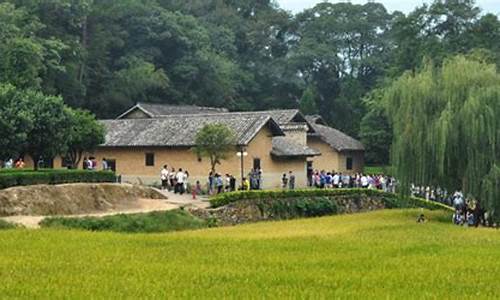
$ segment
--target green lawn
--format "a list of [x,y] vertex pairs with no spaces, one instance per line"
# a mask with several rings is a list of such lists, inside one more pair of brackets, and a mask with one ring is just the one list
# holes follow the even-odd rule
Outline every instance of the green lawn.
[[365,166],[364,169],[364,173],[372,175],[378,175],[382,174],[387,175],[393,175],[392,167],[390,166]]
[[376,298],[406,299],[411,298],[500,298],[500,231],[486,229],[469,229],[444,223],[449,216],[444,212],[425,212],[431,221],[425,224],[418,224],[414,221],[421,210],[388,210],[371,213],[282,222],[266,223],[165,234],[128,234],[46,230],[33,231],[17,230],[0,231],[0,295],[4,298],[138,298],[291,298],[330,299],[334,297],[371,299]]

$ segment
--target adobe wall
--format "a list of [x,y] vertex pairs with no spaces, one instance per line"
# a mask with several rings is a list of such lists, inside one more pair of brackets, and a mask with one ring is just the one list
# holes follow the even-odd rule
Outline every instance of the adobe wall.
[[[352,174],[359,173],[363,172],[364,166],[364,155],[363,151],[339,152],[333,149],[330,145],[323,141],[319,138],[315,137],[308,137],[308,147],[321,151],[321,156],[317,156],[308,160],[313,161],[313,168],[319,170],[332,171],[345,173]],[[353,158],[353,170],[347,170],[346,165],[348,156]]]
[[[200,161],[190,148],[106,148],[102,147],[90,155],[96,158],[99,169],[102,158],[116,160],[116,172],[121,175],[124,182],[152,184],[160,181],[159,175],[162,167],[166,164],[171,168],[187,170],[190,174],[190,182],[194,184],[198,179],[202,185],[206,184],[210,168],[210,162],[206,157]],[[253,165],[254,158],[260,158],[264,176],[263,178],[264,188],[279,188],[282,174],[291,170],[296,174],[296,183],[298,187],[306,185],[306,162],[305,158],[297,159],[278,160],[271,157],[270,152],[272,148],[272,135],[268,128],[263,128],[251,142],[245,151],[249,154],[244,159],[244,176],[247,176]],[[222,161],[221,165],[216,165],[216,171],[222,174],[230,173],[236,177],[239,185],[241,174],[241,161],[237,154],[238,150],[229,151],[227,159]],[[150,167],[145,165],[145,154],[150,152],[155,154],[155,165]],[[60,167],[60,161],[54,165]]]

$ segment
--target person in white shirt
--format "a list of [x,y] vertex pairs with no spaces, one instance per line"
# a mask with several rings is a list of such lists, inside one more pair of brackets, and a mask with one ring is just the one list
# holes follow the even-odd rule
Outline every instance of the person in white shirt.
[[339,188],[340,180],[340,175],[336,173],[335,173],[332,180],[333,182],[333,187],[335,188]]
[[362,175],[360,180],[362,188],[368,188],[369,182],[369,180],[367,176],[363,175]]
[[175,193],[180,193],[181,195],[184,194],[184,184],[186,176],[182,169],[183,168],[180,168],[176,175],[176,180]]
[[169,166],[165,165],[164,166],[160,173],[160,177],[162,185],[162,190],[168,189],[169,178],[169,174],[168,167]]

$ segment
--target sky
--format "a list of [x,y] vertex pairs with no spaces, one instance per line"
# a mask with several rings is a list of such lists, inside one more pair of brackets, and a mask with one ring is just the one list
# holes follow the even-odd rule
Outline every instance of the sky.
[[[433,2],[430,0],[378,0],[374,2],[379,2],[383,3],[386,8],[390,11],[398,10],[406,13],[412,11],[415,7],[419,6],[424,3],[428,3]],[[277,0],[281,7],[294,13],[299,12],[306,8],[310,8],[319,3],[324,1],[322,0]],[[491,12],[496,14],[500,14],[500,0],[476,0],[476,4],[484,10],[482,11]],[[352,3],[357,4],[362,4],[368,2],[365,0],[351,0]],[[348,1],[335,0],[331,0],[327,2],[335,3],[336,2],[346,2]]]

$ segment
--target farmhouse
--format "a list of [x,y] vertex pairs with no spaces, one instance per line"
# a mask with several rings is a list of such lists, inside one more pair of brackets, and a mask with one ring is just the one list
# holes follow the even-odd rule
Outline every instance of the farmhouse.
[[[166,164],[171,168],[182,168],[190,173],[190,182],[198,180],[205,184],[211,166],[208,159],[199,157],[191,150],[195,145],[195,136],[205,124],[222,123],[236,132],[237,142],[224,160],[217,167],[217,171],[223,174],[230,173],[240,180],[242,168],[245,176],[255,167],[263,170],[263,188],[279,188],[282,174],[291,171],[295,174],[297,187],[306,186],[308,176],[314,169],[350,173],[362,172],[364,163],[364,149],[361,143],[339,131],[327,126],[323,119],[317,116],[304,116],[296,109],[249,112],[229,112],[223,109],[193,106],[182,106],[138,103],[114,120],[101,120],[106,129],[106,141],[94,152],[86,155],[95,157],[99,163],[104,157],[125,182],[151,183],[158,182],[160,169]],[[54,162],[55,168],[63,165],[59,157]]]

